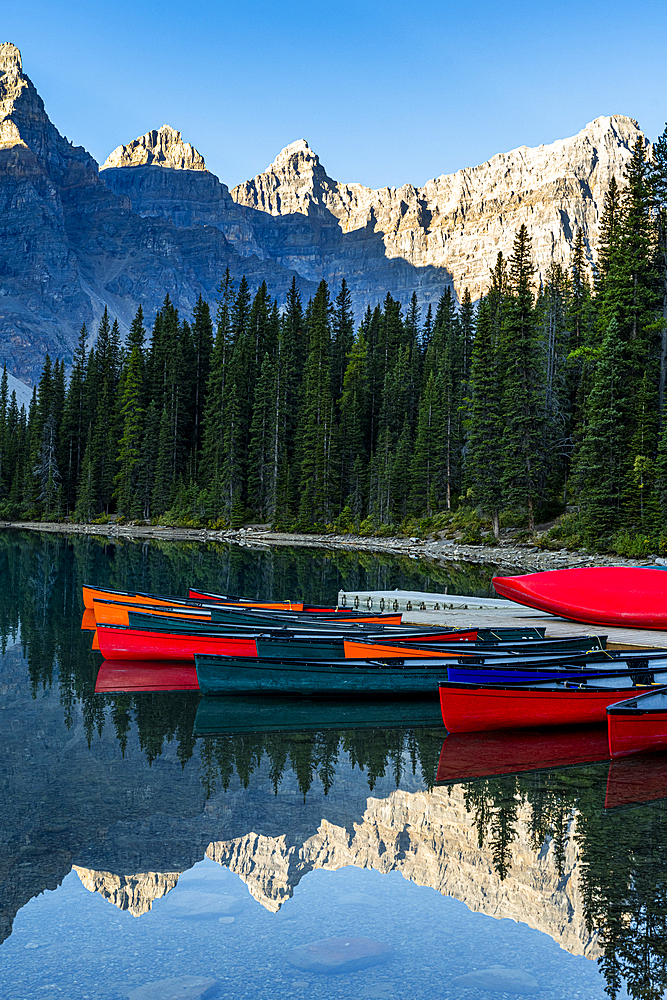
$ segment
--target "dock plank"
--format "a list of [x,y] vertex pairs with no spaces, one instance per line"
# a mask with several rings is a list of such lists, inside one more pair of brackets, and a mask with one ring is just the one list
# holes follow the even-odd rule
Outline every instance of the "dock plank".
[[[393,610],[393,602],[397,599],[405,623],[464,628],[475,626],[486,628],[513,627],[546,627],[548,636],[607,634],[609,646],[667,647],[667,632],[663,631],[578,623],[508,601],[461,595],[434,594],[402,591],[365,591],[359,592],[340,592],[339,604],[343,593],[346,597],[345,606],[352,607],[356,595],[359,608],[367,609],[369,596],[372,609],[379,610],[383,598],[385,610]],[[438,609],[428,608],[421,610],[419,604],[440,604]],[[412,608],[404,610],[409,602]]]

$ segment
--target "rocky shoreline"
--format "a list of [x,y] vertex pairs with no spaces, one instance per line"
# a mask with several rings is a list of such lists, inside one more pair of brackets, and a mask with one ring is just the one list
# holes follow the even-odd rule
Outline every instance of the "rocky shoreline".
[[230,543],[253,549],[267,550],[274,546],[289,546],[383,553],[417,559],[426,559],[441,565],[448,563],[474,563],[492,566],[504,571],[534,572],[573,567],[615,565],[635,565],[648,562],[594,554],[582,549],[574,551],[563,549],[556,551],[543,550],[534,545],[514,543],[510,540],[502,540],[495,546],[462,544],[452,540],[428,540],[396,537],[384,538],[343,534],[301,534],[271,531],[265,528],[244,528],[236,530],[216,530],[128,524],[99,524],[36,522],[0,522],[0,529],[24,530],[97,536],[110,540],[162,540]]

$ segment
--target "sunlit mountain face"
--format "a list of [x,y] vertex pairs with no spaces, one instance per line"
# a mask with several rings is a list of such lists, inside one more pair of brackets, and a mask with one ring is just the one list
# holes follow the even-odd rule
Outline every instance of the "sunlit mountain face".
[[[80,630],[82,582],[182,595],[188,585],[260,597],[305,596],[332,601],[341,585],[426,588],[430,582],[417,566],[373,557],[291,550],[269,553],[214,546],[122,544],[101,539],[3,533],[0,537],[0,729],[3,751],[0,760],[0,994],[9,1000],[51,997],[147,1000],[152,997],[448,997],[527,994],[550,998],[660,997],[666,988],[664,963],[667,815],[662,757],[499,774],[470,781],[463,762],[457,774],[450,752],[447,784],[437,784],[438,765],[446,735],[435,710],[405,722],[405,712],[389,706],[380,726],[337,726],[333,708],[312,702],[307,720],[279,701],[271,732],[256,730],[251,706],[202,699],[197,690],[94,694],[101,655],[90,650],[91,633]],[[461,568],[432,586],[482,592],[487,580],[479,570]]]

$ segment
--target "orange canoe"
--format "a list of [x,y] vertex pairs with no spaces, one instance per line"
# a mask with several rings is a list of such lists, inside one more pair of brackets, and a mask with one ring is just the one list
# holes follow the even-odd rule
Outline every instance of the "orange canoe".
[[[202,602],[186,598],[158,596],[146,593],[134,592],[96,588],[84,585],[82,589],[85,608],[93,610],[93,601],[100,600],[120,601],[125,604],[161,605],[195,607]],[[223,602],[217,601],[216,606],[223,606],[242,608],[253,607],[276,610],[300,611],[304,608],[302,603],[286,601],[280,602],[271,602],[235,601]]]
[[95,599],[93,603],[93,612],[95,624],[129,625],[129,612],[189,620],[201,621],[206,624],[211,622],[211,615],[209,610],[204,608],[158,605],[144,605]]
[[362,659],[386,656],[396,658],[434,658],[459,657],[463,654],[461,648],[422,649],[409,647],[405,645],[398,646],[376,643],[371,643],[344,639],[345,658]]

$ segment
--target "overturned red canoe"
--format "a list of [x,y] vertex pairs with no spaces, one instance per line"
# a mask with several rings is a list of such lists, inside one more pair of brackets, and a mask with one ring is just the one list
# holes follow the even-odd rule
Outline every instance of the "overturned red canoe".
[[198,690],[198,685],[195,667],[185,664],[175,664],[171,662],[159,663],[152,663],[125,661],[118,662],[105,660],[99,668],[95,688],[95,693],[117,693]]
[[643,567],[612,566],[565,569],[512,577],[495,577],[492,583],[499,595],[521,604],[579,622],[653,629],[667,629],[667,572],[658,569]]
[[450,783],[479,778],[603,761],[609,758],[607,735],[602,725],[591,727],[564,727],[560,729],[537,729],[449,734],[443,743],[435,783]]
[[96,633],[98,647],[106,659],[112,660],[173,661],[194,661],[195,653],[205,653],[229,656],[257,656],[256,640],[240,637],[200,633],[183,634],[128,628],[110,625],[98,625]]
[[[607,706],[630,696],[628,685],[633,683],[629,677],[624,686],[617,678],[615,687],[600,686],[600,678],[596,677],[596,685],[570,682],[552,682],[531,686],[500,686],[467,684],[450,682],[439,685],[441,707],[444,725],[448,732],[458,733],[544,726],[558,726],[601,723],[605,721]],[[646,684],[635,689],[646,690]]]
[[654,751],[667,749],[667,687],[655,689],[608,706],[607,711],[608,737],[611,757],[619,757],[637,753]]

